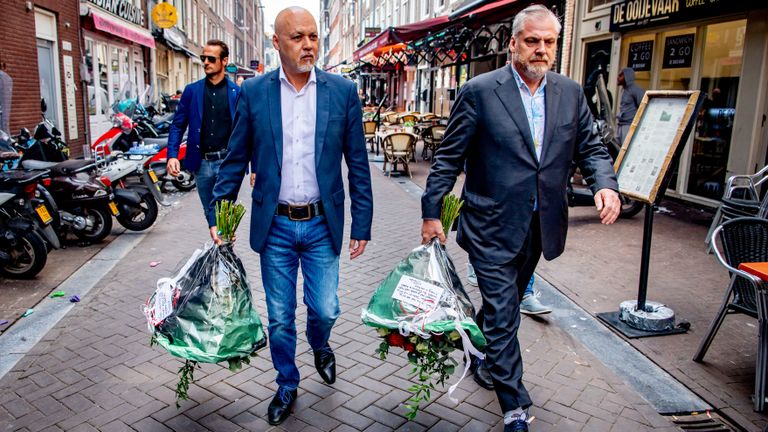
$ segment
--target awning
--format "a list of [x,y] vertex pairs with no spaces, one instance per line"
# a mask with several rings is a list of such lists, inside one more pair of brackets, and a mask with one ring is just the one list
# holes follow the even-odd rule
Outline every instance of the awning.
[[121,22],[118,18],[114,18],[107,14],[98,11],[89,7],[89,15],[92,17],[95,28],[105,32],[134,42],[151,48],[155,48],[155,41],[150,31],[148,30],[126,22]]
[[391,37],[391,31],[392,27],[391,27],[384,30],[360,48],[353,53],[353,60],[356,61],[377,49],[378,48],[388,45],[392,42]]
[[370,53],[380,48],[399,43],[405,43],[425,37],[429,34],[443,29],[451,24],[447,15],[428,19],[419,22],[396,27],[389,27],[380,33],[366,44],[353,53],[353,59],[356,61]]
[[507,18],[511,18],[520,10],[531,3],[529,1],[509,0],[498,0],[481,6],[475,9],[466,12],[458,18],[464,20],[476,20],[485,23],[498,22]]

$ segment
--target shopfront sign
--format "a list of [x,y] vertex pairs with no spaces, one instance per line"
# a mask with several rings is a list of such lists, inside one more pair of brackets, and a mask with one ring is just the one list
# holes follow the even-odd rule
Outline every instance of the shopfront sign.
[[176,8],[169,3],[163,2],[157,4],[152,10],[151,14],[153,22],[160,28],[167,29],[176,25],[178,18]]
[[611,12],[610,32],[623,32],[645,28],[666,25],[745,11],[757,8],[764,7],[763,0],[625,0],[612,5]]
[[654,41],[643,41],[641,42],[634,42],[629,44],[629,53],[627,66],[631,68],[635,71],[651,71],[651,63]]
[[131,0],[89,0],[87,1],[101,9],[141,27],[146,27],[145,18],[145,14],[143,10],[135,5]]
[[665,39],[665,43],[662,68],[664,69],[677,68],[687,68],[691,67],[694,46],[695,34],[687,34],[685,35],[670,36]]

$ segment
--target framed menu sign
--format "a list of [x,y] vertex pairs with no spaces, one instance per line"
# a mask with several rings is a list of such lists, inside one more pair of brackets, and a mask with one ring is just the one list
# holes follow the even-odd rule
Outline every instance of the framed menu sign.
[[700,101],[700,91],[647,91],[635,116],[626,139],[615,163],[620,193],[630,197],[653,205],[662,186],[666,174],[679,147],[681,150],[691,131]]

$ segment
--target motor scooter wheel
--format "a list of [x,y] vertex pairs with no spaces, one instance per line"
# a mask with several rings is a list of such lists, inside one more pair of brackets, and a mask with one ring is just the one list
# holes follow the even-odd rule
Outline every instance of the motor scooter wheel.
[[158,214],[158,206],[156,201],[151,192],[146,192],[141,196],[141,200],[137,207],[130,208],[128,212],[121,212],[116,218],[119,223],[127,229],[134,231],[142,231],[147,229],[153,225],[157,218]]
[[79,239],[94,243],[100,242],[111,233],[113,223],[111,212],[105,208],[82,208],[80,215],[88,219],[91,224],[92,225],[82,230],[75,230],[74,233]]
[[627,197],[623,195],[620,195],[621,207],[619,217],[626,219],[634,217],[636,215],[644,208],[645,204],[641,201],[635,200]]
[[12,260],[0,267],[0,273],[8,277],[18,279],[27,279],[32,278],[38,274],[44,267],[47,261],[47,250],[46,243],[38,233],[33,231],[19,233],[18,241],[16,246],[5,250],[12,258]]
[[193,190],[196,186],[196,181],[195,174],[187,170],[183,170],[182,175],[184,179],[183,181],[175,178],[171,181],[174,186],[179,190],[185,192]]

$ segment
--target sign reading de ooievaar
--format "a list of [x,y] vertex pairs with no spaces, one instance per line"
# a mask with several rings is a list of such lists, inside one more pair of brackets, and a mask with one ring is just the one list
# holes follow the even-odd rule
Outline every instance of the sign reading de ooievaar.
[[751,9],[759,9],[767,7],[764,0],[625,0],[611,6],[610,32],[623,32],[645,28],[665,25],[747,11]]

